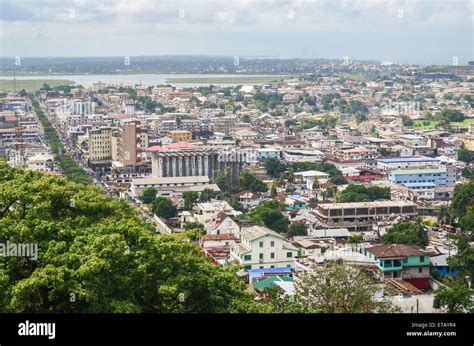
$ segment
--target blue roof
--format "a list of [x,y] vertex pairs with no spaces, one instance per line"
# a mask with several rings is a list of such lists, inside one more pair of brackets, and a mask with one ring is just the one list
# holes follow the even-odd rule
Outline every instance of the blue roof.
[[247,270],[251,279],[264,277],[265,275],[272,274],[278,274],[285,273],[290,274],[292,273],[292,269],[287,267],[281,267],[279,268],[271,268],[255,269],[251,269]]
[[439,159],[427,157],[403,157],[401,158],[379,159],[378,160],[379,162],[388,163],[407,162],[413,162],[432,161],[440,161]]
[[404,186],[409,187],[436,187],[436,184],[435,184],[431,182],[422,182],[418,183],[403,183]]

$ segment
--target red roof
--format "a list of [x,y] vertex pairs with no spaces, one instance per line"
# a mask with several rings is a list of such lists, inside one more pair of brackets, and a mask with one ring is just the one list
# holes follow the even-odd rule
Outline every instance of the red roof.
[[149,151],[165,151],[178,149],[193,148],[196,146],[192,144],[184,141],[180,141],[180,142],[173,143],[169,145],[165,146],[153,146],[148,148]]
[[201,236],[203,241],[216,240],[237,240],[237,238],[235,234],[233,233],[225,233],[223,234],[213,234]]
[[5,116],[4,114],[5,121],[8,122],[15,122],[17,120],[15,115],[11,114],[6,114]]

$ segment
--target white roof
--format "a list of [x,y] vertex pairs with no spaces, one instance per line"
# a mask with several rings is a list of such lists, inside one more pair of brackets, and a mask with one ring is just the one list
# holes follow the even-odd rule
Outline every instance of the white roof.
[[313,177],[315,176],[320,177],[328,177],[329,175],[329,174],[319,171],[312,170],[308,171],[298,172],[294,173],[294,175],[300,175],[304,177]]

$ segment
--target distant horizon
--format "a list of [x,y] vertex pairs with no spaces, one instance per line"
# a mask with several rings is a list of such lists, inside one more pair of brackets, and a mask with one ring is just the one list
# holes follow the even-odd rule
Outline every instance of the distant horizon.
[[[144,55],[129,55],[128,58],[134,58],[173,57],[223,58],[233,59],[235,57],[246,59],[254,59],[305,60],[330,60],[341,61],[345,59],[342,57],[318,57],[296,56],[262,55],[241,55],[219,54],[148,54]],[[365,62],[372,62],[402,65],[408,64],[409,65],[440,66],[456,66],[453,64],[444,64],[432,62],[414,62],[418,59],[407,59],[406,61],[386,60],[364,58],[360,59],[356,58],[351,58],[350,61]],[[21,56],[22,59],[88,59],[113,58],[122,59],[126,56],[120,55],[76,55],[72,56]],[[4,56],[0,55],[0,59],[15,59],[17,56]],[[458,61],[458,65],[468,65],[468,61],[473,61],[468,59],[465,61]]]

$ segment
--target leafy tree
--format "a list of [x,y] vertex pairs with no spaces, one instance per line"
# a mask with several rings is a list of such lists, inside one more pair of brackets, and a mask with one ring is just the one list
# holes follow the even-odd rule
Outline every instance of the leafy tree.
[[450,278],[450,287],[446,287],[442,286],[435,292],[435,298],[433,303],[433,307],[438,309],[443,308],[449,313],[474,312],[474,302],[472,299],[472,291],[468,288],[464,282],[458,279],[454,279]]
[[461,112],[457,110],[447,109],[442,109],[442,110],[435,113],[434,118],[436,120],[440,121],[457,122],[461,122],[465,119],[465,115]]
[[246,123],[250,123],[251,119],[249,115],[244,115],[241,117],[241,121]]
[[460,149],[457,153],[458,160],[463,161],[467,163],[471,163],[474,162],[474,151],[472,151],[464,149]]
[[458,184],[455,189],[451,203],[451,213],[453,217],[458,218],[462,222],[463,217],[467,216],[470,211],[471,213],[474,206],[474,180],[470,180],[467,184]]
[[386,244],[398,244],[417,245],[421,247],[424,247],[428,245],[428,240],[423,226],[421,222],[415,221],[416,222],[404,223],[399,223],[393,226],[387,230],[385,234],[381,236],[381,241]]
[[414,126],[414,120],[412,119],[407,115],[403,115],[405,114],[401,115],[402,122],[404,126],[410,127]]
[[372,186],[368,188],[362,185],[358,185],[350,184],[345,190],[341,192],[337,198],[337,202],[351,202],[374,201],[380,199],[390,199],[390,187],[384,188],[376,186]]
[[206,188],[200,193],[199,200],[200,203],[205,202],[210,202],[213,197],[214,199],[215,195],[214,191],[208,188]]
[[351,235],[348,239],[348,243],[351,244],[357,244],[364,243],[364,239],[362,235]]
[[2,242],[38,244],[37,258],[0,256],[0,312],[18,313],[212,313],[270,311],[265,304],[253,302],[251,295],[245,291],[245,283],[235,275],[238,267],[233,266],[223,267],[213,265],[201,252],[192,240],[196,232],[186,232],[176,235],[157,235],[152,227],[147,226],[131,206],[124,199],[110,199],[95,186],[72,183],[62,178],[0,165],[0,238]]
[[177,214],[177,209],[168,198],[162,197],[158,197],[154,200],[153,205],[153,212],[157,215],[166,219],[168,218],[175,217]]
[[195,204],[198,200],[199,196],[198,192],[192,191],[185,191],[182,193],[183,201],[183,209],[186,210],[191,210]]
[[311,310],[321,311],[325,313],[363,313],[386,312],[396,312],[397,308],[393,306],[388,302],[375,300],[374,295],[380,289],[380,284],[360,269],[343,264],[339,264],[332,262],[314,268],[314,270],[305,272],[295,284],[296,297],[302,304]]
[[334,191],[331,189],[325,189],[321,194],[322,198],[324,199],[328,199],[333,197],[334,195]]
[[231,188],[230,181],[230,177],[228,173],[226,172],[215,171],[214,174],[212,181],[216,184],[217,184],[221,191],[226,192],[224,191],[229,191]]
[[268,190],[268,186],[260,180],[254,175],[248,172],[244,171],[242,171],[239,176],[238,182],[238,186],[241,191],[244,190],[249,190],[253,192],[265,192]]
[[275,177],[285,172],[286,168],[286,166],[279,159],[275,158],[269,158],[265,160],[264,165],[266,169],[267,173],[270,177]]
[[[258,222],[262,223],[269,228],[275,231],[282,233],[286,232],[288,229],[288,222],[284,215],[283,215],[281,211],[274,207],[266,201],[263,203],[253,208],[250,212],[247,217],[249,221]],[[276,200],[271,202],[277,202]]]
[[474,179],[474,170],[473,168],[465,167],[462,171],[462,176],[467,179]]
[[307,228],[305,224],[300,222],[293,222],[289,227],[287,234],[287,237],[299,236],[303,236],[308,234],[307,232]]
[[361,122],[367,121],[368,118],[366,114],[360,111],[357,111],[355,115],[355,119],[357,123],[358,124],[363,123]]
[[19,95],[22,97],[26,97],[28,96],[28,92],[24,89],[22,89],[21,91],[20,89]]
[[157,190],[153,187],[147,187],[149,188],[145,188],[142,193],[141,199],[144,204],[152,204],[155,199],[157,195]]
[[194,230],[198,229],[203,230],[205,229],[204,225],[198,222],[191,222],[189,223],[185,223],[183,226],[184,229],[187,230]]

